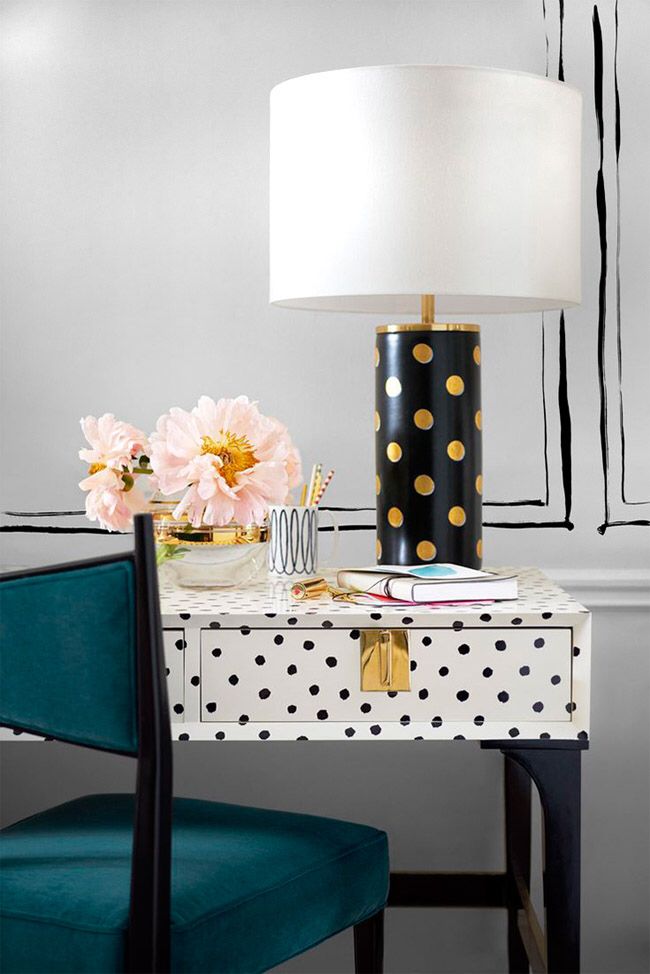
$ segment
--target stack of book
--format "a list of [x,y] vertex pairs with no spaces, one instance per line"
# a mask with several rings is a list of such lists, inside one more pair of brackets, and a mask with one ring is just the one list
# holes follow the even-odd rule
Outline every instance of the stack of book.
[[490,602],[500,600],[517,599],[517,576],[477,570],[451,564],[412,566],[383,566],[354,569],[343,569],[338,572],[337,581],[339,588],[358,594],[366,601],[389,602],[393,604],[453,604],[467,602]]

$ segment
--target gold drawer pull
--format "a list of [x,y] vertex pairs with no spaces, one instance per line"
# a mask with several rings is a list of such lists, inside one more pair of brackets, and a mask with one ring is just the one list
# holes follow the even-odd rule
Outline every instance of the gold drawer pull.
[[410,671],[408,633],[404,630],[373,630],[361,630],[360,639],[361,665],[361,691],[410,691]]

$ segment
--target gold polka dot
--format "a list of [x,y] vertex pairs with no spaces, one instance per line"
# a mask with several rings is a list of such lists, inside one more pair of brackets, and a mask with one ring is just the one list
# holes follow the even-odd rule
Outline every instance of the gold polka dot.
[[385,390],[387,395],[392,398],[399,396],[402,391],[401,381],[396,376],[390,376],[385,383]]
[[449,510],[448,517],[451,524],[458,527],[462,526],[466,520],[465,510],[460,506],[454,506]]
[[376,475],[376,495],[379,495],[381,491],[381,481],[379,475]]
[[476,544],[476,552],[479,559],[482,559],[483,555],[483,546],[482,539],[479,539]]
[[398,528],[402,526],[404,519],[403,515],[399,508],[395,507],[391,507],[388,512],[387,518],[390,525],[395,528]]
[[420,343],[415,345],[412,351],[413,356],[419,363],[426,364],[432,360],[433,356],[433,351],[429,345],[425,343]]
[[402,450],[400,446],[397,442],[391,442],[387,445],[386,452],[388,459],[392,462],[396,462],[400,460],[402,456]]
[[419,429],[426,430],[430,429],[433,426],[434,420],[432,413],[426,409],[418,409],[414,414],[413,419],[415,424]]
[[377,539],[376,542],[376,557],[379,561],[380,560],[382,556],[382,547],[381,543],[379,539]]
[[416,548],[417,556],[422,560],[429,561],[435,558],[437,553],[436,546],[430,541],[424,540],[419,542]]
[[416,492],[422,495],[429,495],[434,491],[435,487],[433,479],[427,475],[418,475],[414,481],[414,485]]
[[380,360],[380,355],[379,350],[375,345],[374,352],[374,364],[376,368],[379,364]]
[[474,418],[475,424],[478,430],[482,430],[482,413],[479,409],[476,413]]
[[476,477],[475,484],[475,488],[478,494],[482,494],[483,481],[481,473]]
[[474,346],[473,354],[473,358],[476,365],[481,365],[481,353],[480,346]]
[[375,411],[374,419],[375,431],[379,431],[379,430],[381,426],[381,419],[380,415],[378,411]]
[[464,390],[464,383],[461,377],[457,375],[450,375],[446,381],[446,388],[449,394],[456,396],[458,396],[462,394]]
[[459,461],[463,459],[465,455],[465,449],[463,443],[457,440],[454,440],[449,443],[447,447],[447,452],[450,459],[454,461]]

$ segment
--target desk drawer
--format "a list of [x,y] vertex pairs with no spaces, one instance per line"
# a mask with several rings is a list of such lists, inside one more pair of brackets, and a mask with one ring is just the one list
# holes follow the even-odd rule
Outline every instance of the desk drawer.
[[238,722],[311,721],[475,721],[571,721],[571,628],[471,629],[408,629],[411,690],[361,692],[360,635],[358,629],[259,629],[244,627],[201,630],[200,721]]

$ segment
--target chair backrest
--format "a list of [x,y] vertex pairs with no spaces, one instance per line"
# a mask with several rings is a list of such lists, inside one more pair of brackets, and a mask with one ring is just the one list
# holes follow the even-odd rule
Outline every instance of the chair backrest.
[[129,922],[126,945],[126,969],[131,972],[162,972],[169,971],[171,810],[172,774],[171,742],[152,521],[149,514],[135,517],[135,549],[133,553],[0,576],[0,724],[81,745],[130,755],[138,759]]
[[89,561],[5,576],[0,582],[0,722],[61,740],[134,755],[138,748],[137,707],[137,658],[135,572],[133,554],[115,558]]

